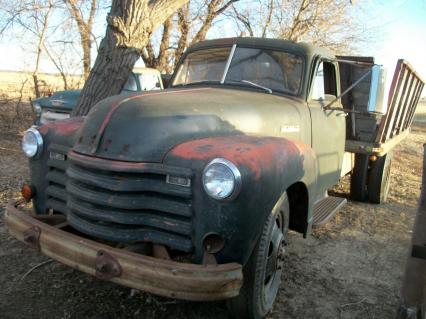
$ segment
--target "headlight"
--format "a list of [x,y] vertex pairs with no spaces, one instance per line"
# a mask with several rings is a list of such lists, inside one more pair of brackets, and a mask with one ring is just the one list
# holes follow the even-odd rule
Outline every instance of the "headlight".
[[241,188],[241,175],[237,167],[231,162],[225,159],[221,158],[216,158],[209,163],[205,168],[203,172],[203,185],[205,190],[208,195],[218,200],[235,198],[238,194]]
[[38,155],[42,152],[43,144],[43,139],[39,131],[34,128],[29,128],[24,134],[22,141],[22,149],[26,156],[30,158],[34,157]]

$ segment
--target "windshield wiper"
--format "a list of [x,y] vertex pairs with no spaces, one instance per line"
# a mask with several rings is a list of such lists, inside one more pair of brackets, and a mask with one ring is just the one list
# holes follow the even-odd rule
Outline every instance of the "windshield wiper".
[[257,88],[258,88],[262,89],[266,91],[270,94],[274,93],[273,92],[270,88],[265,87],[250,81],[246,80],[234,81],[236,80],[228,80],[224,83],[226,84],[226,82],[241,83],[243,83],[248,84]]
[[261,88],[262,89],[266,91],[271,94],[272,94],[273,91],[269,88],[265,87],[250,81],[246,80],[241,80],[241,82],[249,84],[255,87]]

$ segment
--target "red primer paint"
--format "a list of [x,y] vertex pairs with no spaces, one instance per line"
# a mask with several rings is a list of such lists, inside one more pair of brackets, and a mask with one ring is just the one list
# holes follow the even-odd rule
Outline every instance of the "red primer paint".
[[68,136],[74,134],[81,126],[84,121],[85,120],[81,117],[75,117],[67,119],[51,122],[44,125],[39,128],[39,131],[44,135],[48,133],[51,130],[55,132],[55,134],[59,135]]
[[283,138],[269,137],[255,137],[240,135],[242,136],[235,136],[208,138],[186,142],[177,146],[170,151],[169,155],[192,160],[206,160],[221,157],[229,160],[238,165],[243,165],[249,168],[254,174],[256,178],[259,178],[263,169],[276,169],[281,170],[285,168],[287,163],[295,157],[303,157],[304,150],[305,146],[299,142],[297,146],[294,142]]

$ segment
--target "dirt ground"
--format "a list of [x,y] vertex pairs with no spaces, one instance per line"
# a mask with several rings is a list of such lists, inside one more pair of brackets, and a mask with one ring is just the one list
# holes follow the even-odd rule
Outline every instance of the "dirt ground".
[[[288,253],[282,285],[274,310],[269,318],[393,318],[398,302],[398,295],[411,236],[411,231],[420,193],[423,145],[426,141],[426,121],[417,121],[410,136],[395,149],[389,203],[382,205],[374,205],[351,202],[325,226],[315,231],[307,240],[295,233],[290,234]],[[49,259],[38,254],[9,236],[2,221],[0,223],[0,318],[9,318],[222,318],[227,316],[224,302],[208,303],[185,302],[166,299],[101,281],[53,262],[31,269]],[[26,161],[20,150],[18,132],[0,132],[0,216],[4,213],[5,204],[11,197],[18,197],[21,184],[29,177]],[[338,190],[347,191],[349,181],[344,180]]]

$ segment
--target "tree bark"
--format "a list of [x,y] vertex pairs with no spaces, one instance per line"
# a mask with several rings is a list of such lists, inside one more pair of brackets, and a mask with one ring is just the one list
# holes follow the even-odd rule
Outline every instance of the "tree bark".
[[188,40],[190,23],[189,18],[189,4],[178,10],[178,20],[177,25],[178,23],[178,29],[180,33],[180,36],[177,44],[177,48],[174,53],[174,68],[176,68],[177,64],[187,45]]
[[80,41],[83,53],[83,73],[84,79],[87,79],[89,75],[91,67],[92,29],[94,18],[96,12],[97,6],[97,0],[92,0],[89,15],[86,22],[81,11],[78,7],[76,0],[65,0],[65,1],[74,20],[76,21],[80,37]]
[[49,17],[53,8],[53,4],[50,0],[48,4],[47,10],[42,19],[41,29],[39,34],[38,35],[37,52],[35,64],[35,67],[32,75],[33,79],[34,87],[34,92],[37,99],[41,96],[41,91],[40,91],[38,75],[40,64],[41,57],[45,44],[45,40],[48,27],[49,23]]
[[158,56],[155,55],[155,52],[151,41],[150,40],[142,52],[141,55],[144,62],[145,66],[151,68],[155,68],[161,72],[169,73],[170,69],[168,59],[170,55],[169,51],[170,41],[170,37],[173,26],[172,21],[172,15],[163,23],[163,33],[159,48]]
[[113,0],[110,13],[107,18],[107,28],[105,36],[101,42],[97,58],[88,78],[84,86],[77,105],[73,111],[73,115],[81,116],[86,115],[93,106],[101,100],[108,97],[119,93],[124,85],[136,61],[137,61],[144,46],[146,46],[153,31],[167,19],[171,14],[189,0]]

